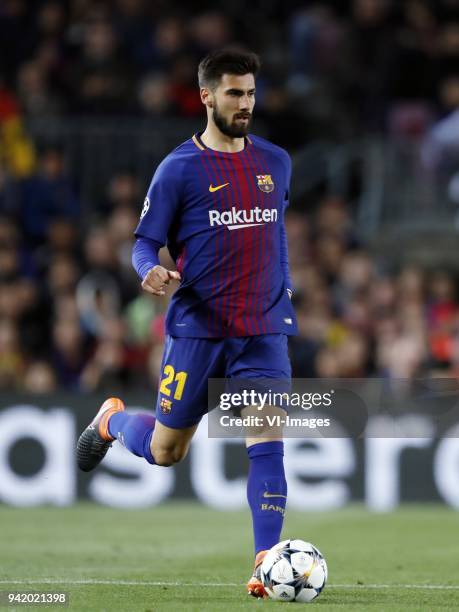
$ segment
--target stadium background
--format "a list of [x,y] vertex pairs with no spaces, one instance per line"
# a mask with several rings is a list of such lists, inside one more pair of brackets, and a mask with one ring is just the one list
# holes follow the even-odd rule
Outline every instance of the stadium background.
[[[185,463],[170,471],[141,465],[118,448],[109,455],[106,470],[84,477],[76,473],[73,457],[74,440],[103,395],[120,394],[132,407],[153,408],[164,335],[164,312],[170,295],[157,300],[142,294],[130,261],[133,235],[146,189],[156,165],[171,149],[203,126],[203,112],[196,85],[196,62],[208,51],[234,41],[251,47],[263,57],[253,131],[288,149],[293,159],[292,198],[286,221],[300,335],[291,341],[292,368],[296,377],[456,378],[459,371],[459,309],[457,287],[459,212],[459,2],[453,0],[318,2],[175,2],[124,0],[109,2],[4,0],[0,12],[0,500],[11,505],[72,504],[81,496],[119,507],[148,507],[170,497],[194,497],[218,509],[244,508],[246,459],[242,444],[206,440],[204,427]],[[291,506],[298,510],[336,509],[353,500],[363,500],[373,510],[390,510],[403,500],[437,500],[459,508],[459,448],[454,436],[440,441],[429,427],[425,435],[409,441],[289,440],[287,456]],[[60,435],[50,435],[52,417]]]

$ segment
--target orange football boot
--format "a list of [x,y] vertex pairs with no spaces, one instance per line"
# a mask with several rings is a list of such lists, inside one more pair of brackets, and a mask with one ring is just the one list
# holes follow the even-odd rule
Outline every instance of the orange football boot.
[[118,398],[109,398],[103,403],[96,416],[80,436],[77,445],[77,463],[79,468],[83,471],[88,472],[94,469],[100,462],[104,458],[114,439],[109,433],[108,428],[108,420],[114,414],[125,410],[124,403]]
[[261,580],[261,565],[268,551],[269,550],[264,550],[258,552],[255,559],[253,575],[250,579],[247,584],[247,588],[248,594],[256,598],[267,598],[268,596]]

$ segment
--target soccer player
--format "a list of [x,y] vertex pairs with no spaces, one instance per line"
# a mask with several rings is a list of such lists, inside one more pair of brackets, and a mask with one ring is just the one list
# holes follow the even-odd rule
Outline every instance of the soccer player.
[[[284,214],[288,199],[291,165],[289,156],[284,150],[262,138],[248,134],[255,102],[255,78],[259,70],[259,59],[254,53],[227,49],[212,53],[201,61],[198,72],[201,99],[207,113],[207,128],[180,145],[162,161],[154,174],[135,234],[137,239],[133,251],[133,264],[141,279],[144,290],[158,296],[163,295],[165,286],[174,281],[180,282],[169,305],[166,321],[166,337],[155,416],[126,413],[121,398],[107,398],[92,422],[80,436],[77,448],[78,465],[83,471],[90,471],[100,462],[115,438],[134,454],[160,466],[170,466],[184,459],[201,418],[207,411],[207,386],[209,378],[290,379],[291,371],[287,347],[287,336],[296,333],[296,320],[290,300],[292,288],[289,276]],[[250,465],[246,495],[252,513],[255,549],[255,568],[246,588],[255,597],[266,596],[258,574],[265,552],[279,541],[284,517],[287,491],[283,462],[283,438],[248,436],[246,442]],[[158,252],[166,243],[177,270],[168,270],[159,264]]]

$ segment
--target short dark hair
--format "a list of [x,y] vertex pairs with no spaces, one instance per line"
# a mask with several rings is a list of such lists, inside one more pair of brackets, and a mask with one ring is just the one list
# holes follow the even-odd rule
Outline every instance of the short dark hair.
[[261,63],[258,55],[253,52],[233,47],[231,47],[209,53],[200,63],[198,69],[198,79],[200,87],[207,87],[211,89],[217,87],[223,74],[243,75],[248,74],[253,74],[255,78],[259,71]]

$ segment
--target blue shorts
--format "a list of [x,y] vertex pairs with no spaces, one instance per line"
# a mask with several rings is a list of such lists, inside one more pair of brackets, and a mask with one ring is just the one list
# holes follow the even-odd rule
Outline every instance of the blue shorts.
[[283,334],[269,334],[248,337],[233,337],[222,339],[167,337],[162,361],[160,383],[156,411],[156,419],[166,426],[178,429],[190,427],[197,424],[208,410],[208,378],[234,378],[249,379],[270,378],[291,380],[291,368],[288,352],[288,337]]

